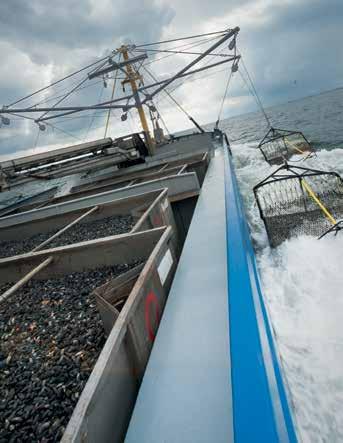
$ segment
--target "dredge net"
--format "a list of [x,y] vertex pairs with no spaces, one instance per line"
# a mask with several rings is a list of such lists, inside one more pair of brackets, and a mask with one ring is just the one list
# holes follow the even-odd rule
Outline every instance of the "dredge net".
[[283,137],[285,145],[286,145],[288,152],[289,155],[300,154],[311,153],[312,151],[311,147],[309,143],[305,138],[303,134],[299,132],[300,133],[295,133],[287,135]]
[[271,246],[275,247],[290,237],[305,234],[315,236],[319,236],[333,225],[335,220],[343,219],[343,182],[340,176],[335,173],[320,172],[317,174],[299,175],[280,177],[280,174],[274,180],[272,177],[254,188],[255,197],[260,211],[261,216],[264,222]]
[[267,134],[258,147],[261,151],[266,161],[272,165],[281,164],[295,154],[297,155],[310,154],[312,151],[311,146],[304,136],[301,132],[295,132],[271,129]]

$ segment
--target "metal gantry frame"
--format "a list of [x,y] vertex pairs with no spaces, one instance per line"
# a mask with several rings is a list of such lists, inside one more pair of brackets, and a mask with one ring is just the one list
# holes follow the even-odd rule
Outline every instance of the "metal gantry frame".
[[[33,93],[0,109],[0,117],[7,126],[10,122],[6,115],[16,114],[33,120],[39,125],[39,129],[44,130],[43,122],[75,113],[91,110],[102,110],[121,109],[124,114],[132,108],[137,108],[150,155],[155,153],[154,142],[150,134],[148,125],[144,111],[143,104],[148,106],[154,97],[178,79],[230,62],[237,64],[240,56],[236,54],[236,38],[240,27],[201,35],[187,37],[180,39],[174,39],[143,45],[124,45],[112,52],[110,56],[100,60],[100,65],[95,67],[87,76],[53,106],[47,107],[32,106],[23,108],[11,107],[27,98],[32,97]],[[169,78],[144,86],[138,87],[136,82],[139,75],[133,64],[144,60],[148,57],[144,47],[180,40],[195,38],[206,35],[218,35],[218,40],[203,52],[191,53],[198,56]],[[86,106],[58,106],[63,100],[77,90],[86,81],[99,77],[103,77],[110,72],[121,70],[125,76],[125,81],[130,84],[132,93],[116,99]],[[191,69],[203,59],[210,55],[225,57],[224,60],[195,69]],[[234,55],[211,53],[217,48],[226,42],[229,38],[233,38],[234,43],[229,45],[230,50],[234,49]],[[28,113],[44,113],[35,119],[24,115]],[[112,58],[121,53],[124,60],[118,63]],[[128,56],[134,50],[144,53],[135,56]],[[200,131],[199,125],[193,122]],[[94,67],[93,63],[87,67]],[[42,91],[46,88],[41,88],[38,92]],[[146,51],[154,51],[153,48]],[[82,72],[84,68],[76,72]],[[135,103],[129,103],[133,99]]]

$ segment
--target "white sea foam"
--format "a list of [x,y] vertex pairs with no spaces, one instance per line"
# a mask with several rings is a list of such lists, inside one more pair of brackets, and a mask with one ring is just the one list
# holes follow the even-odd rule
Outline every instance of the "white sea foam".
[[[319,241],[314,237],[302,236],[288,240],[273,250],[268,246],[268,240],[253,197],[252,187],[275,169],[268,166],[254,146],[246,144],[233,146],[234,162],[251,229],[257,252],[257,257],[267,306],[276,335],[278,348],[293,403],[300,439],[305,442],[334,442],[343,441],[343,244],[343,232],[335,236],[327,236]],[[316,158],[296,164],[319,169],[343,172],[343,149],[329,151],[321,150]]]

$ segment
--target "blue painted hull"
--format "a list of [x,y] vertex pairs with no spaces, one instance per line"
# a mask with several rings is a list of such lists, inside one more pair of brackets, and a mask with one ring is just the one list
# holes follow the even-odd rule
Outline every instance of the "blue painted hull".
[[249,231],[230,153],[225,151],[225,184],[227,233],[229,306],[230,328],[230,345],[233,405],[234,442],[297,442],[292,416],[288,402],[285,385],[280,368],[280,364],[275,347],[272,331],[265,306]]

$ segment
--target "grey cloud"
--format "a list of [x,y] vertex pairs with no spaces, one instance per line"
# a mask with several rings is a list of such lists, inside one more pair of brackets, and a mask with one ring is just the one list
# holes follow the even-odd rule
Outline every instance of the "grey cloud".
[[148,0],[128,2],[123,0],[109,2],[108,6],[99,17],[90,0],[62,0],[53,3],[42,0],[13,0],[0,3],[0,38],[11,43],[45,63],[49,60],[54,60],[54,52],[57,48],[68,49],[85,49],[111,47],[120,39],[125,40],[132,39],[136,41],[143,41],[158,38],[163,27],[171,21],[173,14],[171,7],[158,5],[154,0]]
[[343,3],[338,0],[333,0],[329,2],[304,0],[299,2],[280,4],[276,4],[268,13],[267,20],[261,24],[252,24],[242,31],[240,45],[248,65],[252,72],[259,90],[261,94],[269,104],[304,96],[339,86],[343,73],[343,65],[341,61],[341,54],[340,43],[342,36],[341,18],[343,14]]
[[[0,67],[0,104],[6,104],[37,89],[47,83],[46,73],[51,72],[53,80],[89,63],[102,56],[121,43],[127,41],[134,41],[140,43],[159,39],[165,26],[173,19],[173,10],[167,5],[161,5],[155,0],[112,1],[100,0],[96,2],[91,0],[61,0],[53,3],[42,0],[12,0],[0,2],[0,50],[3,63]],[[10,138],[2,127],[0,131],[0,154],[32,147],[37,129],[33,123],[23,136],[21,125],[12,122]],[[74,103],[83,104],[98,103],[102,85],[97,85],[87,89],[74,98]],[[82,136],[92,121],[92,117],[66,121],[62,124],[66,131]],[[57,132],[52,134],[49,128],[50,137],[45,143],[54,143],[65,136]],[[58,95],[62,92],[60,87],[51,88],[50,95]],[[28,106],[34,104],[35,100],[21,103]],[[109,98],[109,88],[104,93],[103,98]],[[82,76],[77,76],[73,82],[80,80]],[[72,104],[67,99],[64,104]],[[37,96],[38,102],[43,96]],[[71,143],[78,142],[70,138]],[[97,116],[94,121],[98,121]]]
[[[63,0],[53,3],[41,0],[13,0],[0,2],[0,49],[5,65],[0,66],[0,102],[5,103],[38,87],[37,83],[43,81],[39,74],[51,69],[54,79],[106,53],[117,44],[126,41],[141,43],[159,39],[163,33],[169,37],[191,34],[219,28],[237,25],[241,26],[238,43],[264,104],[271,105],[339,86],[343,75],[343,66],[341,52],[343,4],[341,0],[287,0],[280,2],[265,0],[217,0],[213,3],[206,0],[173,0],[171,8],[165,0],[134,0],[129,3],[123,1]],[[256,109],[255,103],[236,74],[230,87],[230,97],[237,99],[238,104],[225,106],[224,117]],[[215,79],[207,81],[212,93],[208,97],[208,109],[214,109],[215,102],[219,104],[225,84],[226,76],[223,72]],[[20,139],[12,138],[1,144],[8,152],[32,146],[37,127],[33,126],[31,133]],[[191,93],[192,98],[203,95],[201,88],[195,81],[190,87],[179,90],[175,94],[190,112],[187,102]],[[63,124],[63,128],[83,137],[91,119],[73,119]],[[79,104],[94,103],[98,102],[101,85],[86,90],[75,99]],[[168,59],[161,69],[165,75],[174,71],[176,59]],[[42,139],[49,143],[56,143],[59,139],[58,133],[49,131],[50,138],[45,135]],[[263,8],[262,19],[253,15],[256,4]],[[213,120],[217,117],[202,109],[202,119]],[[165,99],[161,104],[161,113],[165,109],[170,115],[171,107]],[[12,55],[13,74],[4,68]],[[232,23],[242,10],[241,16],[242,23]],[[101,120],[97,117],[92,127],[96,127]],[[56,94],[60,88],[55,88],[52,92]]]

